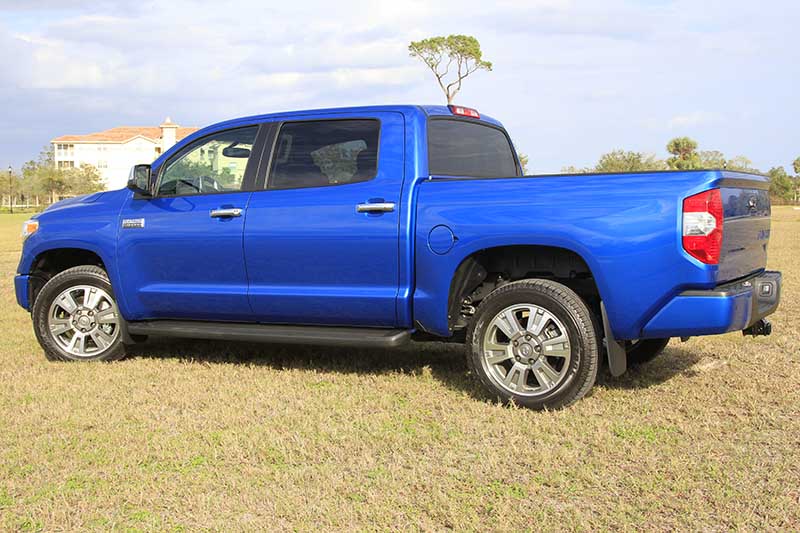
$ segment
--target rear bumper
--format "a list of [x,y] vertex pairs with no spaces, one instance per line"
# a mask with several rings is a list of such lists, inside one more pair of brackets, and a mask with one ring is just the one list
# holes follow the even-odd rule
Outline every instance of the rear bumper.
[[711,290],[697,290],[685,291],[672,299],[649,321],[643,329],[641,338],[659,338],[710,335],[743,330],[775,311],[779,304],[781,285],[781,272],[765,272],[756,276],[737,282],[721,286]]
[[17,303],[26,310],[30,310],[29,299],[29,275],[17,275],[14,280],[15,291],[16,295]]

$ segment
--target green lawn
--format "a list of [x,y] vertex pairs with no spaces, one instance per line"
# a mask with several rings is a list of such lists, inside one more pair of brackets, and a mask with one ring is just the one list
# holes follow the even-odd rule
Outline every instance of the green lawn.
[[800,521],[800,210],[775,208],[769,267],[784,271],[784,295],[771,338],[744,339],[739,333],[672,343],[659,359],[618,379],[603,375],[591,395],[565,411],[540,413],[495,405],[468,376],[460,348],[426,344],[395,351],[302,348],[216,342],[155,341],[135,348],[131,358],[114,364],[47,363],[34,338],[28,315],[15,305],[12,282],[20,252],[19,224],[26,216],[0,215],[0,511],[0,530],[330,530],[609,530],[799,530]]

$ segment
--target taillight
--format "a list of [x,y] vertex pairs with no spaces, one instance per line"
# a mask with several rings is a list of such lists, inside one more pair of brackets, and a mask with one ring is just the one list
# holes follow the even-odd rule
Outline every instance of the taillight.
[[480,119],[480,115],[477,110],[461,106],[449,105],[449,108],[452,114],[460,116],[470,117],[471,118]]
[[683,202],[683,218],[682,243],[685,250],[692,256],[705,264],[719,264],[723,234],[723,210],[720,189],[711,189],[686,198]]

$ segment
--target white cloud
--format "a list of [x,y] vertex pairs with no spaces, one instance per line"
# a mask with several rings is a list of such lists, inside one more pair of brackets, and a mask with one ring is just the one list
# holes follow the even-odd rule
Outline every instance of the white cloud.
[[677,129],[691,127],[708,124],[717,120],[717,116],[713,113],[702,111],[694,111],[694,112],[676,115],[669,119],[668,126],[671,129]]
[[[532,156],[536,171],[553,171],[570,164],[590,164],[603,152],[616,148],[655,151],[678,129],[689,127],[703,145],[745,154],[767,169],[792,149],[790,125],[800,121],[790,82],[800,78],[794,50],[785,41],[800,13],[797,3],[786,0],[768,10],[746,0],[710,0],[701,6],[691,0],[579,2],[575,0],[467,0],[388,2],[357,0],[270,3],[257,0],[241,0],[233,6],[215,1],[172,0],[168,2],[100,0],[93,2],[34,0],[18,3],[0,1],[0,96],[8,103],[4,123],[27,125],[9,137],[12,127],[0,128],[0,158],[30,158],[41,144],[57,134],[89,131],[124,123],[151,124],[167,115],[186,124],[200,125],[234,116],[290,109],[377,103],[440,103],[443,99],[430,73],[406,53],[408,41],[436,34],[465,33],[479,37],[486,57],[496,65],[492,73],[478,73],[466,83],[459,99],[505,121],[520,148]],[[778,142],[765,141],[765,130]]]

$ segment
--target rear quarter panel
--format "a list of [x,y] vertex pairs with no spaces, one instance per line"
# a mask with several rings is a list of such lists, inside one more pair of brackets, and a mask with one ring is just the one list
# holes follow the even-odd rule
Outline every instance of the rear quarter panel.
[[[713,186],[722,177],[719,171],[704,172],[550,176],[502,179],[470,179],[436,178],[422,182],[419,187],[416,234],[416,289],[414,295],[414,316],[419,327],[440,335],[449,335],[447,304],[451,280],[460,262],[475,252],[492,247],[512,245],[543,245],[563,248],[579,254],[591,269],[607,309],[614,334],[619,339],[637,338],[648,319],[672,296],[688,288],[712,288],[716,282],[717,267],[701,264],[683,251],[680,236],[682,198]],[[436,225],[447,225],[458,239],[452,249],[442,256],[432,252],[428,244],[428,234]]]

